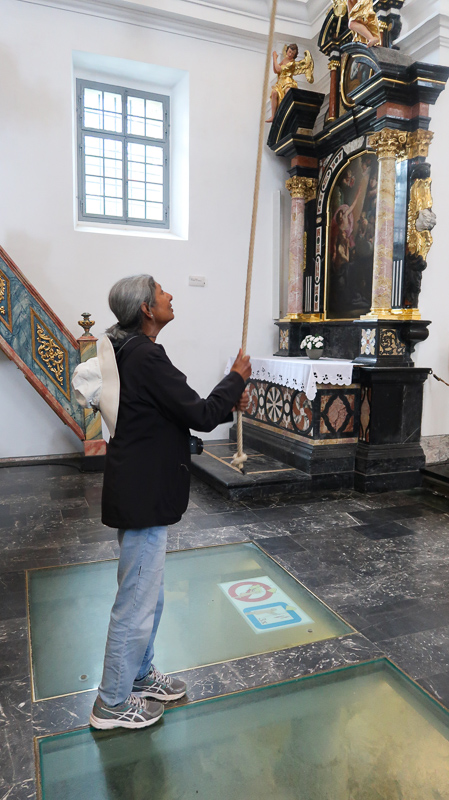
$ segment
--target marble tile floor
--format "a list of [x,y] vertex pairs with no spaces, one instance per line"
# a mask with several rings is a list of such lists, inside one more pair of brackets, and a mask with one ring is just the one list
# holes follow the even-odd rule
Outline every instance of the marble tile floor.
[[[338,639],[191,670],[187,672],[188,698],[181,703],[340,667],[386,655],[449,708],[449,499],[424,489],[363,496],[351,491],[329,492],[300,497],[280,495],[275,498],[239,501],[227,500],[194,478],[189,508],[181,522],[169,529],[168,549],[172,550],[252,540],[346,620],[358,632]],[[35,797],[33,737],[85,725],[95,693],[87,692],[31,704],[25,589],[25,569],[107,559],[118,556],[114,531],[103,526],[100,520],[101,473],[81,473],[73,467],[51,466],[0,468],[0,533],[2,548],[0,567],[0,800],[23,800]]]

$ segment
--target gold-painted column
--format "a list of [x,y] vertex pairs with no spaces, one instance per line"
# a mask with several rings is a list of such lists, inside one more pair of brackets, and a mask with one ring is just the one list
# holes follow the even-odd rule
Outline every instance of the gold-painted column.
[[369,146],[375,150],[379,161],[376,222],[373,263],[373,279],[371,309],[370,313],[362,318],[375,319],[397,318],[391,308],[393,269],[394,226],[396,172],[396,159],[404,152],[407,139],[407,133],[399,130],[385,128],[369,137]]
[[329,62],[328,67],[331,73],[330,80],[330,90],[329,105],[328,122],[333,122],[339,117],[339,75],[341,64],[339,59],[332,58]]
[[292,199],[289,256],[288,291],[288,302],[286,318],[292,320],[299,319],[303,313],[303,287],[306,256],[305,227],[305,204],[316,197],[317,183],[316,179],[295,176],[286,181],[286,187],[289,191]]
[[[104,455],[106,451],[106,444],[103,439],[102,432],[101,416],[99,412],[95,413],[92,408],[84,408],[84,426],[85,432],[84,451],[86,456],[100,455]],[[80,361],[83,363],[89,359],[97,356],[97,351],[96,344],[98,340],[90,334],[90,328],[96,323],[90,320],[90,314],[82,313],[83,320],[78,323],[84,330],[84,335],[77,339],[80,350]]]

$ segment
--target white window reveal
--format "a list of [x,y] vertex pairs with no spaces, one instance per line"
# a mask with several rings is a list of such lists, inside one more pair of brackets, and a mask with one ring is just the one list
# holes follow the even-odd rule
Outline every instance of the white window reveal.
[[99,222],[169,228],[169,97],[162,95],[77,79],[79,219]]

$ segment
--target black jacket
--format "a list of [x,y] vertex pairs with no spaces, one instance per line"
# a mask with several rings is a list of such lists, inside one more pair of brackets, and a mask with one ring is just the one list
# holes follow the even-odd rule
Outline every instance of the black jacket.
[[190,470],[189,427],[202,431],[211,431],[226,418],[244,390],[244,380],[238,373],[232,372],[215,387],[207,399],[203,399],[187,384],[185,376],[173,366],[161,345],[155,344],[146,335],[142,334],[132,338],[117,350],[117,363],[120,376],[120,402],[115,435],[108,445],[105,468],[102,502],[102,522],[110,527],[135,529],[177,523],[187,507],[190,487]]

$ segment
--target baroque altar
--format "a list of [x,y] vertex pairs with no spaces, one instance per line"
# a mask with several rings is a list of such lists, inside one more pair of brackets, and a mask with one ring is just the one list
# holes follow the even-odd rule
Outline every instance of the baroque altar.
[[[324,337],[324,357],[347,360],[354,366],[351,386],[318,384],[316,397],[312,402],[303,390],[290,397],[285,385],[252,379],[251,385],[253,401],[244,417],[244,436],[250,445],[312,475],[334,475],[329,485],[353,486],[360,491],[403,488],[419,485],[425,460],[420,443],[423,386],[431,370],[414,366],[413,353],[417,344],[428,338],[430,321],[421,319],[419,297],[436,218],[432,208],[431,169],[427,159],[432,138],[430,110],[446,86],[449,68],[414,61],[393,45],[401,30],[400,10],[404,0],[375,0],[374,8],[381,46],[368,46],[348,17],[346,1],[335,0],[322,26],[318,42],[320,50],[329,60],[329,93],[325,95],[301,88],[291,88],[281,100],[271,123],[267,144],[275,155],[286,160],[291,208],[287,312],[276,324],[280,333],[277,357],[301,359],[300,343],[307,334]],[[302,411],[302,428],[295,425],[291,408]],[[278,398],[278,420],[269,401]]]

